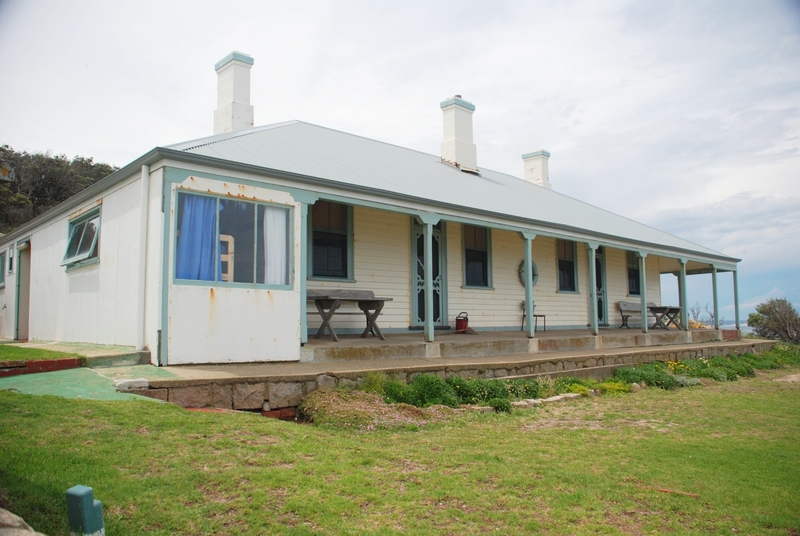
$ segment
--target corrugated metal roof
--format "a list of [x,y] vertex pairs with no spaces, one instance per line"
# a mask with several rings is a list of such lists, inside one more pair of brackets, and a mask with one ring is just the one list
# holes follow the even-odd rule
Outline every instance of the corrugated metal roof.
[[341,184],[426,199],[433,204],[456,205],[467,211],[503,214],[524,224],[534,221],[545,227],[578,229],[591,234],[619,237],[623,240],[672,248],[736,260],[718,252],[562,194],[533,184],[514,176],[482,168],[479,175],[463,172],[452,166],[441,162],[440,157],[335,130],[298,121],[292,121],[209,137],[169,146],[167,148],[224,160],[314,177]]

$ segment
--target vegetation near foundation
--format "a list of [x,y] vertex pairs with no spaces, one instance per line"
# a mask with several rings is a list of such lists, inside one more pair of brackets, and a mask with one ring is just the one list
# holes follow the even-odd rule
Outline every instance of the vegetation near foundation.
[[[104,508],[107,534],[638,534],[647,533],[785,535],[800,531],[800,367],[759,372],[732,382],[703,379],[704,388],[645,389],[631,395],[583,397],[568,402],[509,413],[458,412],[443,406],[382,405],[379,394],[351,391],[352,403],[374,413],[393,407],[399,420],[425,413],[426,426],[404,424],[391,429],[298,425],[240,412],[214,413],[191,412],[169,404],[72,400],[0,391],[0,505],[24,517],[36,529],[52,536],[68,535],[65,490],[78,483],[91,486]],[[799,356],[795,350],[780,349],[764,357],[764,363],[782,367]],[[628,384],[614,380],[605,383],[607,392]],[[557,391],[557,379],[539,385]]]

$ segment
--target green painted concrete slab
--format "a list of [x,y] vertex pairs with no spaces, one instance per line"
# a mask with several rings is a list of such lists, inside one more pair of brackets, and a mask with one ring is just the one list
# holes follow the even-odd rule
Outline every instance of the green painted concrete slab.
[[73,399],[79,398],[97,400],[143,400],[159,402],[151,398],[125,393],[117,393],[112,379],[102,376],[90,369],[83,368],[62,371],[14,376],[0,379],[0,390],[13,389],[25,394],[42,395],[50,395]]

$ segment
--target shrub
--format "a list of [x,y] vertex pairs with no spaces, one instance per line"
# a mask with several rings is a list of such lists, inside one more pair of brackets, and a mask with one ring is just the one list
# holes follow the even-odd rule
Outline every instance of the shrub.
[[757,305],[755,313],[751,313],[748,317],[747,324],[753,328],[755,334],[760,337],[779,340],[791,344],[800,344],[800,316],[791,303],[785,299],[772,299],[767,302]]
[[512,408],[510,401],[506,398],[502,398],[499,397],[488,400],[487,405],[495,409],[496,412],[503,412],[510,413]]
[[389,379],[384,383],[384,400],[389,403],[404,403],[414,405],[419,405],[414,393],[410,386],[397,380]]
[[528,399],[537,398],[539,389],[539,383],[534,379],[517,379],[508,381],[506,385],[510,398],[517,399]]
[[698,378],[694,377],[690,377],[682,375],[675,375],[674,377],[679,388],[680,387],[688,387],[702,385],[702,381]]
[[537,378],[538,388],[538,398],[548,398],[556,395],[555,381],[552,377],[545,376]]
[[587,386],[576,383],[573,383],[568,386],[569,393],[575,393],[580,394],[584,396],[588,396],[589,392],[589,388]]
[[633,367],[621,367],[615,371],[614,377],[621,381],[629,384],[634,383],[644,383],[649,386],[659,387],[663,389],[672,389],[678,386],[673,376],[661,370],[667,368],[662,364],[651,363]]
[[388,379],[387,375],[383,372],[368,372],[364,377],[364,381],[360,388],[360,390],[371,393],[374,393],[382,396],[385,395],[385,385]]
[[603,394],[616,395],[622,394],[630,392],[630,386],[622,381],[617,381],[607,380],[607,381],[600,383],[597,387]]
[[457,395],[451,386],[439,377],[431,374],[424,374],[415,378],[408,387],[411,391],[414,402],[408,402],[421,407],[425,407],[433,405],[444,405],[455,407],[459,405],[459,400]]

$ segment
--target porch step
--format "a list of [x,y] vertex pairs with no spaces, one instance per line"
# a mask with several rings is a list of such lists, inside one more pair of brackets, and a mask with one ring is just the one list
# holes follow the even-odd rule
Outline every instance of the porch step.
[[551,332],[529,339],[518,333],[513,338],[509,333],[501,338],[497,333],[480,332],[476,335],[438,335],[436,342],[409,341],[405,338],[388,336],[386,342],[374,339],[348,338],[342,337],[338,343],[312,342],[304,347],[301,361],[321,363],[355,360],[373,360],[407,358],[436,358],[475,357],[547,353],[664,346],[738,340],[738,330],[656,331],[645,334],[634,330],[627,332],[614,330],[594,336],[589,334],[560,334]]

